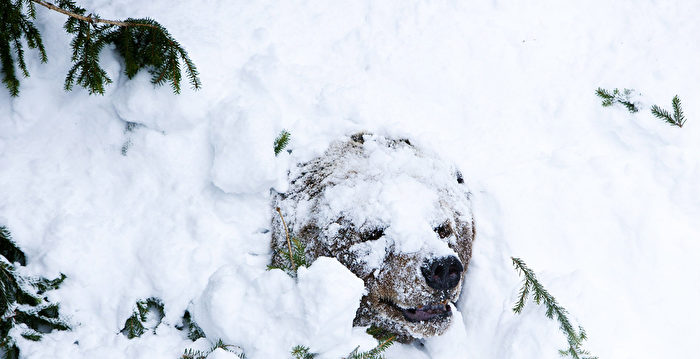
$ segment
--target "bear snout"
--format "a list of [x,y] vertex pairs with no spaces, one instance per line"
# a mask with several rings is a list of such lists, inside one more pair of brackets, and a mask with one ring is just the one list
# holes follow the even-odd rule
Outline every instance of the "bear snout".
[[421,272],[425,278],[427,285],[432,288],[438,290],[449,290],[455,288],[460,282],[462,272],[464,268],[461,262],[457,257],[452,255],[453,256],[448,256],[430,259],[426,260],[421,268]]

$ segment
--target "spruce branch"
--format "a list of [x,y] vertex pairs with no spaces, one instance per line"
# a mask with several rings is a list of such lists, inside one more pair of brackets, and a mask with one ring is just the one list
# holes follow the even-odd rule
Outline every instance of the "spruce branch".
[[17,262],[22,266],[26,265],[26,259],[24,253],[17,247],[12,238],[10,231],[4,226],[0,226],[0,254],[4,257],[11,263]]
[[277,269],[281,269],[293,277],[296,277],[297,269],[301,267],[307,267],[311,264],[306,260],[305,250],[305,246],[298,238],[291,238],[292,253],[291,262],[288,258],[287,253],[283,253],[280,250],[277,254],[281,262],[282,263],[271,264],[267,266],[267,270]]
[[595,92],[596,95],[602,99],[602,106],[607,107],[611,106],[615,103],[618,103],[622,105],[631,113],[635,113],[639,110],[636,103],[632,102],[630,98],[633,91],[632,89],[623,89],[622,91],[616,88],[611,92],[605,89],[598,87]]
[[545,315],[551,319],[556,319],[559,323],[560,329],[566,336],[569,347],[559,351],[562,356],[570,356],[574,359],[597,359],[597,357],[591,356],[589,352],[581,348],[582,344],[587,338],[585,330],[579,325],[578,332],[573,326],[567,315],[568,313],[565,308],[561,307],[556,300],[540,283],[531,269],[527,267],[522,259],[511,257],[514,266],[520,275],[524,277],[522,286],[519,292],[519,297],[516,303],[512,309],[516,314],[520,314],[523,309],[529,293],[532,292],[535,303],[539,305],[543,303],[546,309]]
[[681,107],[681,102],[677,94],[672,100],[673,114],[666,110],[654,104],[651,108],[651,113],[656,117],[668,123],[673,126],[676,126],[682,128],[686,121],[683,111]]
[[228,352],[230,352],[242,359],[246,357],[243,351],[239,346],[226,344],[219,338],[216,343],[207,351],[195,350],[190,348],[185,350],[183,354],[180,358],[183,359],[205,359],[213,352],[217,349],[222,349]]
[[43,293],[49,290],[56,289],[65,278],[64,274],[53,280],[40,277],[30,277],[19,275],[14,264],[25,265],[25,254],[14,244],[8,229],[0,225],[0,354],[5,358],[19,358],[20,351],[16,344],[15,334],[10,334],[13,328],[21,326],[23,330],[18,334],[28,340],[36,341],[40,340],[43,333],[48,333],[54,330],[71,330],[68,324],[59,314],[59,305],[55,303],[50,303]]
[[315,358],[318,354],[314,353],[310,353],[310,349],[307,347],[300,345],[296,345],[298,346],[293,347],[291,351],[291,354],[294,359],[311,359]]
[[37,49],[40,56],[41,62],[47,62],[47,57],[43,43],[38,30],[32,21],[35,17],[35,11],[32,3],[26,0],[0,0],[0,64],[2,67],[3,82],[10,92],[11,96],[18,96],[20,82],[15,71],[15,59],[12,54],[14,51],[18,66],[24,77],[29,77],[29,72],[25,60],[22,39],[26,40],[27,46],[31,49]]
[[359,352],[359,347],[357,347],[344,359],[380,359],[384,358],[383,354],[394,342],[396,336],[392,336],[380,341],[376,347],[368,351],[364,352]]
[[288,144],[290,140],[291,134],[286,130],[282,130],[279,135],[275,138],[274,143],[274,153],[276,157]]
[[190,348],[184,350],[184,352],[180,359],[206,359],[206,358],[208,354],[199,350],[195,350]]
[[147,323],[150,313],[156,316],[155,325],[153,325],[151,329],[154,334],[156,329],[161,322],[164,315],[164,305],[160,299],[155,297],[151,297],[147,299],[137,301],[131,316],[125,321],[125,326],[119,331],[129,339],[132,339],[140,336],[145,333]]
[[30,76],[24,58],[24,51],[21,40],[25,39],[29,47],[38,49],[43,63],[48,60],[39,32],[32,22],[35,17],[35,4],[68,16],[64,29],[74,37],[71,43],[73,65],[65,78],[64,89],[70,91],[75,83],[87,89],[90,94],[104,94],[105,86],[113,82],[99,63],[99,54],[106,45],[114,46],[119,54],[124,60],[126,77],[131,79],[142,69],[147,69],[151,75],[151,82],[157,86],[169,83],[175,93],[180,93],[183,66],[191,87],[196,90],[202,88],[198,70],[186,51],[161,24],[152,19],[128,19],[121,21],[102,19],[98,15],[78,6],[71,0],[58,0],[55,4],[45,0],[0,0],[0,62],[2,66],[3,82],[13,96],[19,96],[19,80],[15,72],[15,60],[12,54],[14,50],[18,66],[25,77]]
[[187,332],[187,336],[190,340],[195,341],[200,338],[206,337],[203,331],[199,326],[192,318],[190,313],[187,309],[183,316],[182,321],[182,325],[176,327],[176,329]]

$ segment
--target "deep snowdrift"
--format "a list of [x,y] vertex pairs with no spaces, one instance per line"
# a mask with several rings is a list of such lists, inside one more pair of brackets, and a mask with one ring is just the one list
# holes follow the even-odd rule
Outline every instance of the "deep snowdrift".
[[[362,130],[406,137],[456,163],[472,189],[477,230],[473,258],[455,317],[457,324],[448,333],[419,345],[394,345],[388,358],[555,358],[565,342],[555,323],[531,302],[518,318],[510,310],[520,283],[508,257],[521,256],[537,273],[546,286],[590,334],[585,346],[601,358],[691,358],[699,335],[700,299],[700,134],[697,123],[700,44],[697,2],[595,1],[574,4],[559,1],[478,3],[442,1],[224,1],[190,2],[80,1],[106,18],[153,16],[187,48],[201,71],[204,89],[173,96],[168,88],[152,89],[146,73],[127,82],[118,59],[108,50],[103,52],[104,65],[115,82],[103,97],[89,97],[83,89],[64,94],[61,83],[69,66],[69,39],[61,29],[64,17],[38,8],[39,23],[50,60],[43,66],[32,51],[27,58],[32,77],[23,80],[19,99],[0,91],[0,221],[8,226],[28,257],[28,271],[51,278],[63,272],[69,278],[51,297],[75,325],[74,331],[49,333],[40,343],[21,342],[22,353],[29,358],[176,358],[192,343],[175,327],[187,307],[207,293],[236,296],[242,303],[220,304],[220,336],[245,330],[223,316],[246,315],[235,308],[266,308],[270,300],[322,303],[328,280],[310,268],[305,289],[280,276],[278,288],[255,287],[255,278],[279,276],[264,269],[269,260],[269,187],[284,187],[286,168],[320,154],[336,137]],[[323,324],[325,310],[352,311],[328,304],[301,321],[287,310],[263,310],[245,338],[225,337],[234,344],[258,342],[253,330],[263,328],[281,336],[267,338],[270,352],[286,354],[292,341],[322,331],[330,336],[306,338],[329,358],[360,345],[369,349],[374,343],[357,328],[342,346],[336,338],[348,338],[345,316]],[[166,316],[157,331],[129,341],[119,333],[136,300],[154,296],[163,299]],[[636,88],[646,107],[634,116],[619,108],[603,108],[592,92],[599,86]],[[682,129],[668,126],[648,114],[650,103],[668,107],[674,94],[681,96],[689,123]],[[283,127],[292,133],[291,153],[273,157],[272,140]],[[337,278],[354,282],[336,266],[326,263]],[[297,293],[268,299],[276,289]],[[127,121],[142,125],[127,132]]]

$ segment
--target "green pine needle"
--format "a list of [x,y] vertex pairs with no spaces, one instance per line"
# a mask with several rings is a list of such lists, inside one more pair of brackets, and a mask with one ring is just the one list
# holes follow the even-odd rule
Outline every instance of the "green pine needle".
[[179,330],[187,331],[187,335],[190,340],[195,341],[200,338],[206,337],[203,331],[197,324],[193,319],[189,311],[185,311],[182,320],[182,326],[175,326]]
[[245,359],[245,355],[240,347],[233,345],[229,345],[225,344],[220,338],[210,349],[206,351],[196,350],[190,348],[185,350],[183,354],[179,359],[205,359],[213,352],[217,349],[222,349],[228,352],[234,353],[237,356],[242,359]]
[[151,298],[137,301],[131,316],[125,321],[125,325],[120,332],[130,339],[138,337],[145,333],[149,314],[152,314],[156,316],[156,323],[151,329],[154,334],[156,329],[161,322],[164,315],[164,305],[161,300],[155,297],[149,297]]
[[[31,49],[37,49],[42,62],[46,63],[47,57],[43,43],[38,30],[32,21],[35,17],[34,7],[31,2],[25,1],[0,0],[0,44],[0,60],[1,70],[3,77],[2,81],[8,89],[12,97],[19,95],[19,88],[20,82],[15,71],[15,57],[18,66],[24,77],[28,77],[29,73],[24,56],[25,53],[22,39],[25,40],[27,45]],[[14,58],[12,54],[14,51]]]
[[294,359],[312,359],[318,355],[319,354],[313,353],[309,353],[310,349],[307,347],[300,345],[298,345],[291,349],[291,354]]
[[629,100],[634,90],[631,89],[623,89],[621,92],[618,88],[613,89],[612,93],[605,89],[598,87],[595,92],[598,97],[602,99],[602,106],[607,107],[611,106],[616,103],[623,105],[630,113],[635,113],[639,110],[636,103]]
[[190,348],[191,349],[186,349],[180,359],[206,359],[207,355],[207,353],[205,353],[199,350],[195,350]]
[[294,237],[291,240],[293,266],[289,259],[289,254],[287,251],[281,250],[277,252],[278,260],[267,266],[267,270],[280,269],[286,272],[292,277],[296,277],[296,271],[301,267],[308,267],[310,264],[307,259],[305,253],[306,246],[298,239]]
[[[167,29],[154,20],[146,18],[121,21],[107,23],[96,14],[88,12],[71,0],[58,0],[55,5],[47,2],[36,2],[55,11],[57,7],[72,14],[65,22],[64,30],[73,36],[71,43],[72,52],[71,59],[73,63],[65,78],[64,89],[69,92],[77,84],[87,89],[90,94],[104,94],[107,85],[113,82],[101,66],[99,56],[105,45],[113,45],[124,61],[125,73],[130,80],[142,69],[147,69],[151,75],[151,82],[157,86],[169,83],[174,93],[180,93],[181,89],[183,68],[189,82],[194,90],[200,89],[202,85],[198,70],[186,51],[170,34]],[[18,96],[20,82],[16,73],[16,66],[25,78],[30,75],[25,61],[23,39],[30,49],[37,49],[42,63],[48,60],[40,34],[32,20],[36,17],[35,0],[0,0],[0,51],[0,63],[3,77],[2,81],[12,96]]]
[[681,107],[681,102],[677,95],[672,99],[673,114],[657,105],[653,105],[651,108],[651,113],[656,117],[673,126],[676,126],[682,128],[686,121],[683,111]]
[[121,332],[129,339],[133,339],[134,338],[139,337],[145,332],[145,328],[142,322],[140,321],[137,313],[133,313],[125,322],[125,325]]
[[286,130],[282,130],[279,135],[275,138],[274,143],[274,153],[276,157],[288,144],[290,140],[291,134],[287,131]]
[[4,257],[11,263],[18,263],[21,265],[26,265],[26,259],[24,253],[16,246],[8,229],[4,226],[0,226],[0,254]]
[[359,352],[359,347],[357,347],[344,359],[380,359],[384,358],[383,353],[393,344],[395,340],[395,335],[380,341],[376,347],[368,351],[364,352]]
[[10,232],[6,227],[0,226],[0,354],[7,358],[19,358],[20,351],[16,344],[16,337],[9,333],[20,324],[24,328],[19,335],[28,340],[39,341],[42,334],[57,330],[70,330],[70,326],[59,314],[59,304],[51,303],[42,295],[47,291],[56,289],[65,278],[64,274],[54,280],[38,277],[26,277],[17,273],[15,264],[24,265],[26,261],[24,254],[12,241]]
[[591,356],[589,352],[581,348],[583,342],[588,338],[583,328],[579,326],[577,332],[573,327],[567,315],[567,311],[557,303],[556,299],[543,287],[537,279],[534,273],[521,259],[517,258],[511,257],[514,266],[519,273],[524,276],[523,285],[519,292],[519,297],[516,303],[512,309],[516,314],[520,314],[523,309],[529,293],[533,292],[533,298],[536,304],[544,304],[546,310],[545,315],[551,319],[556,319],[559,323],[561,331],[566,335],[569,348],[565,349],[559,351],[562,356],[570,356],[574,359],[597,359],[597,357]]

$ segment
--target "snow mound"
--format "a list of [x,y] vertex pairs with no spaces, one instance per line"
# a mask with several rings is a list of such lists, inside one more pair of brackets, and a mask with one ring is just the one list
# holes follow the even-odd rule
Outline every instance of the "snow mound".
[[250,358],[286,357],[294,345],[307,345],[315,352],[320,353],[339,346],[346,347],[352,337],[352,323],[364,290],[364,283],[336,260],[331,258],[319,258],[308,268],[299,268],[296,281],[281,270],[259,271],[246,266],[236,265],[222,267],[210,279],[207,287],[200,298],[193,303],[193,315],[208,337],[214,340],[219,337],[223,342],[242,346]]

